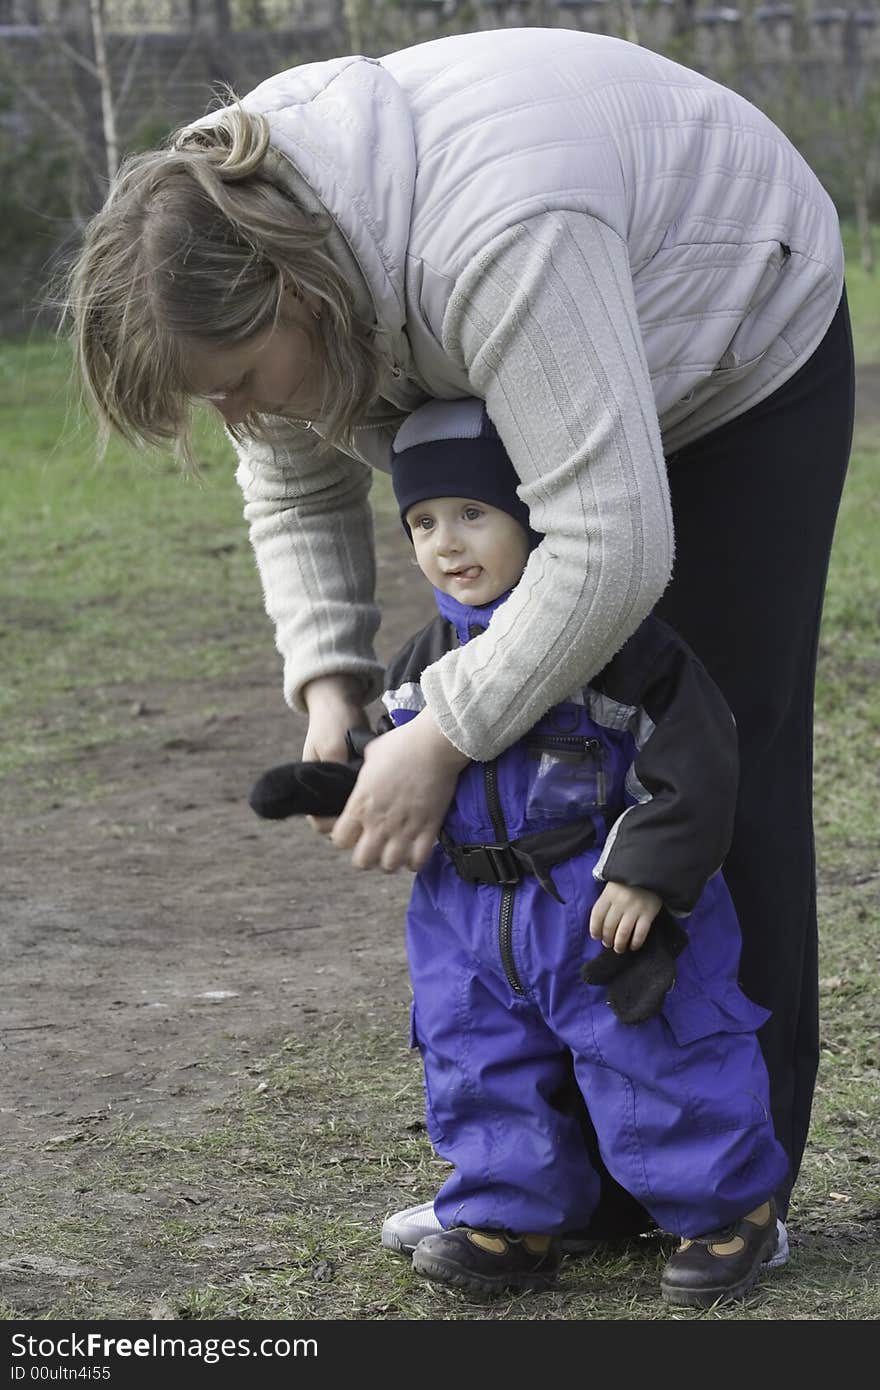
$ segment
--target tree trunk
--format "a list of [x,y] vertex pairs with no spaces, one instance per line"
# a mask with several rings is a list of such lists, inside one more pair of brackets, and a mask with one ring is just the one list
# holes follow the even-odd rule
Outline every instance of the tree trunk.
[[854,176],[854,197],[859,240],[861,265],[867,273],[873,274],[875,266],[873,239],[870,217],[867,180],[863,171],[859,170]]
[[348,51],[353,54],[359,54],[363,52],[363,45],[364,37],[361,10],[361,0],[343,0],[343,13],[348,36]]
[[100,93],[103,131],[107,172],[110,182],[115,177],[119,164],[119,150],[110,73],[107,59],[103,18],[102,0],[89,0],[89,4],[94,48],[96,73]]

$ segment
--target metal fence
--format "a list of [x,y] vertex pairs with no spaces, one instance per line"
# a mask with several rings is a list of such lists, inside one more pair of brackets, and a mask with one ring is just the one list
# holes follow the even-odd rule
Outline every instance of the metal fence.
[[[844,31],[850,31],[858,44],[876,49],[875,36],[880,24],[878,0],[847,0],[836,6],[817,0],[770,4],[750,0],[738,5],[717,4],[717,0],[363,0],[102,0],[101,7],[107,32],[126,34],[250,31],[261,30],[358,29],[363,35],[394,22],[424,35],[453,26],[460,29],[545,24],[641,38],[642,32],[658,39],[680,36],[690,30],[705,30],[708,44],[725,43],[749,30],[760,34],[770,51],[796,52],[806,47],[834,45]],[[0,0],[0,31],[74,27],[88,20],[89,0]]]

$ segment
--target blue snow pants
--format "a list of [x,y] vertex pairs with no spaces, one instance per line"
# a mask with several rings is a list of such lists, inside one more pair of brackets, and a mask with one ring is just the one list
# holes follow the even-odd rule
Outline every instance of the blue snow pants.
[[[683,921],[691,942],[677,960],[677,979],[658,1016],[636,1025],[622,1025],[606,1002],[606,989],[583,983],[579,967],[604,947],[589,937],[589,914],[602,886],[591,877],[600,849],[586,851],[552,869],[564,903],[557,902],[530,876],[515,889],[506,973],[499,944],[500,888],[462,882],[439,845],[416,878],[407,919],[408,956],[413,990],[412,1038],[423,1058],[428,1132],[435,1149],[454,1169],[434,1201],[441,1225],[507,1229],[516,1232],[559,1232],[585,1227],[599,1199],[599,1180],[588,1158],[579,1121],[559,1103],[572,1068],[597,1133],[601,1156],[613,1178],[641,1202],[662,1230],[686,1237],[711,1231],[754,1209],[774,1191],[787,1172],[787,1159],[772,1130],[766,1069],[755,1033],[769,1014],[748,1000],[736,983],[741,933],[722,875],[712,877],[693,913]],[[509,979],[511,953],[515,966],[515,988]]]

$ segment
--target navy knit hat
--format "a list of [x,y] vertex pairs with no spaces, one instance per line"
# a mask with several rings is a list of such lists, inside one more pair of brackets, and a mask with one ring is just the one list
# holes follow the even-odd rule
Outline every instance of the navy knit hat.
[[391,477],[404,528],[411,537],[405,518],[407,511],[417,503],[433,497],[454,496],[482,501],[511,515],[524,527],[532,549],[542,538],[530,525],[528,508],[517,495],[518,476],[482,401],[472,397],[450,401],[432,400],[411,413],[396,434],[391,450]]

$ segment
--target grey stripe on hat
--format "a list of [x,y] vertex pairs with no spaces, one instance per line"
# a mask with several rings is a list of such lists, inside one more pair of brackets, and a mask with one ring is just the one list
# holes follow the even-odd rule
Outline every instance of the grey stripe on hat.
[[462,438],[474,439],[480,436],[485,420],[485,406],[481,400],[472,397],[449,401],[434,399],[419,407],[409,415],[397,432],[393,445],[395,452],[399,453],[410,448],[439,440]]

